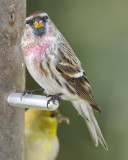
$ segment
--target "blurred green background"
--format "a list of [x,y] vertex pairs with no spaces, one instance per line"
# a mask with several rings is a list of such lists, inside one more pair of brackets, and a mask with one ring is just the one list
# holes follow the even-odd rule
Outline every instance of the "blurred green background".
[[[36,11],[43,11],[47,12],[58,28],[68,41],[79,58],[91,84],[94,97],[101,108],[102,114],[95,113],[109,148],[109,152],[104,150],[100,144],[98,148],[94,147],[83,119],[78,114],[69,102],[62,102],[59,108],[64,115],[70,118],[70,125],[62,124],[59,127],[58,132],[60,143],[60,151],[57,160],[106,160],[110,160],[114,159],[119,160],[128,160],[128,86],[128,0],[56,0],[27,0],[27,14]],[[29,74],[27,74],[27,89],[34,89],[39,87]]]

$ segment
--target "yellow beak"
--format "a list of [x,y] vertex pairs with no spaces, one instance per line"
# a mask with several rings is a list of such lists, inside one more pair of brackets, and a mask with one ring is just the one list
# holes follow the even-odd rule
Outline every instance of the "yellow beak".
[[39,21],[35,21],[34,26],[36,29],[41,28],[44,26],[42,21],[37,22]]

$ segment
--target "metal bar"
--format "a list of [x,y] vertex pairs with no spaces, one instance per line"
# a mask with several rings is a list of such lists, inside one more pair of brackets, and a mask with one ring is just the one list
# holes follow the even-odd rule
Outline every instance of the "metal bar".
[[47,103],[49,99],[49,97],[42,96],[38,95],[28,95],[22,96],[22,93],[11,93],[8,97],[7,102],[8,100],[9,105],[16,107],[25,108],[34,108],[43,110],[52,111],[57,109],[59,105],[58,100],[57,102],[56,100],[54,104],[51,100],[48,106],[47,108]]

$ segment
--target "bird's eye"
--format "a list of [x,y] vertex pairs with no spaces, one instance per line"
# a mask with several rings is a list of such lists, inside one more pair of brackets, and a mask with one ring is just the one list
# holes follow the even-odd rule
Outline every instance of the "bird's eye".
[[52,118],[56,116],[52,113],[51,116]]
[[44,23],[45,22],[46,22],[48,18],[48,16],[45,16],[42,18]]
[[34,21],[35,20],[28,20],[27,19],[26,24],[33,25]]
[[29,21],[27,19],[26,24],[29,24]]

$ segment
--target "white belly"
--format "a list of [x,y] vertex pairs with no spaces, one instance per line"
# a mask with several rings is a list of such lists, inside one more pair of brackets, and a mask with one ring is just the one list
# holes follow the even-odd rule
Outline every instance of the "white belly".
[[62,82],[62,86],[60,86],[52,76],[47,76],[46,78],[45,74],[42,74],[39,69],[37,65],[33,62],[33,58],[27,57],[29,58],[29,62],[26,58],[27,62],[26,65],[29,72],[35,81],[44,89],[46,94],[49,95],[49,94],[52,95],[59,93],[60,93],[64,94],[60,97],[63,99],[68,100],[75,100],[79,98],[78,96],[73,94],[69,92],[65,86],[65,83],[68,83],[63,79],[64,78],[60,76],[59,79],[61,79],[60,81]]

